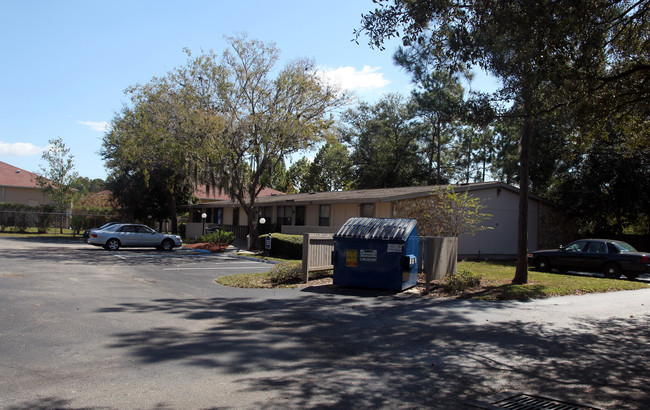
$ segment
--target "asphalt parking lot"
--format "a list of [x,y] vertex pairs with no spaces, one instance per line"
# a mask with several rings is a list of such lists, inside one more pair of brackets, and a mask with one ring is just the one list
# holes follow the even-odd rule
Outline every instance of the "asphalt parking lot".
[[421,298],[408,294],[342,289],[330,286],[269,290],[224,288],[213,281],[220,275],[269,270],[268,264],[182,249],[167,253],[150,250],[130,249],[111,252],[80,243],[40,242],[0,238],[0,407],[4,409],[74,408],[78,409],[329,408],[461,408],[504,392],[519,391],[590,403],[601,408],[647,408],[650,404],[647,362],[650,351],[650,290],[557,298],[528,302],[483,302]]

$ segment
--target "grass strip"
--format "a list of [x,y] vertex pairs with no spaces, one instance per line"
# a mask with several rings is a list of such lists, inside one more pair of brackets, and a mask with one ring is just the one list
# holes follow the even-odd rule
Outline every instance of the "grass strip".
[[[458,271],[467,270],[481,275],[481,285],[466,291],[456,297],[481,300],[526,300],[543,298],[555,296],[578,295],[590,293],[598,293],[629,290],[647,289],[649,285],[643,282],[620,279],[609,279],[573,274],[558,274],[529,271],[529,283],[525,285],[511,285],[515,272],[515,264],[507,262],[476,262],[464,261],[458,263]],[[239,274],[220,277],[215,281],[226,286],[246,288],[288,288],[302,285],[295,283],[273,284],[270,273],[252,273],[250,274]],[[331,271],[325,275],[313,279],[322,279],[331,275]],[[440,296],[450,296],[438,293],[433,294]]]

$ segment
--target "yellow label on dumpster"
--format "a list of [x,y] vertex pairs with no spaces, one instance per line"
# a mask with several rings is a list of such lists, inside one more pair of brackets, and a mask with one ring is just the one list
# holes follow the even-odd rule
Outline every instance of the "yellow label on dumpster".
[[357,250],[355,249],[350,249],[346,250],[346,267],[357,267]]

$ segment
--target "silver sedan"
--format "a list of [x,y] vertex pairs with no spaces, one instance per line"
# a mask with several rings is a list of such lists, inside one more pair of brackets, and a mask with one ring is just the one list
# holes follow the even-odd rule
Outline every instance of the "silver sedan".
[[155,247],[161,250],[171,250],[175,247],[180,247],[182,244],[181,236],[168,234],[160,233],[145,225],[135,224],[115,224],[103,229],[95,229],[90,232],[87,243],[97,246],[101,246],[108,250],[117,250],[121,247]]

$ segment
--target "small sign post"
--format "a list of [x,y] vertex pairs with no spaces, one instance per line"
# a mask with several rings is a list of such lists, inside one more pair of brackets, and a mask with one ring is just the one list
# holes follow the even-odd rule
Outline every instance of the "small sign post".
[[267,257],[270,257],[271,243],[272,238],[270,233],[266,238],[265,241],[265,248],[267,251]]

